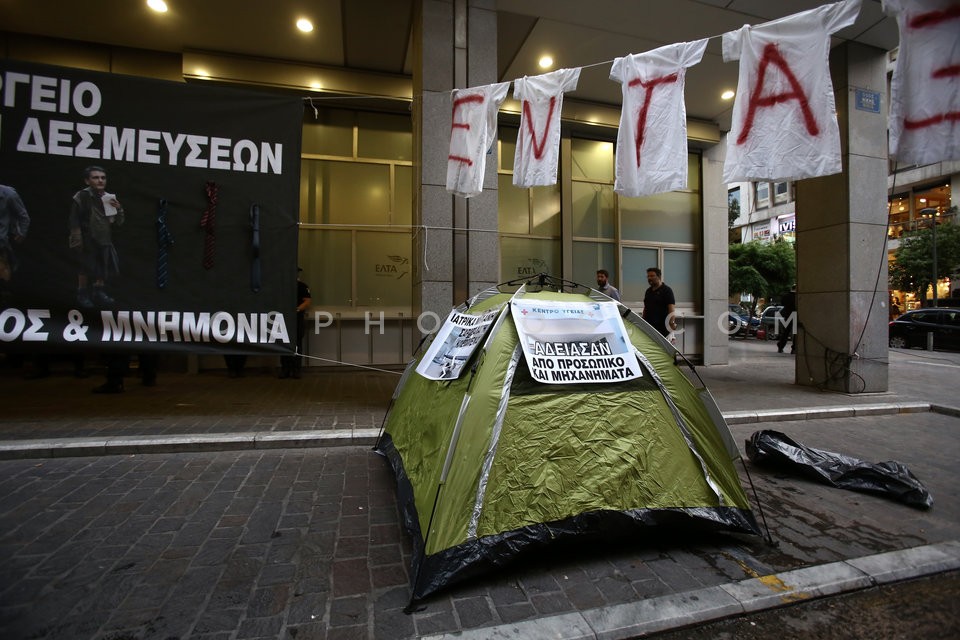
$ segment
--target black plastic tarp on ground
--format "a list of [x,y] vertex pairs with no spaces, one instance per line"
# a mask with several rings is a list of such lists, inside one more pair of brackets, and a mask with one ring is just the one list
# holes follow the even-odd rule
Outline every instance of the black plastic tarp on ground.
[[928,491],[906,466],[896,461],[872,463],[843,454],[811,448],[796,442],[783,433],[772,430],[762,430],[753,433],[746,443],[747,456],[753,462],[764,467],[779,468],[834,487],[883,495],[917,508],[926,509],[931,507],[933,501]]

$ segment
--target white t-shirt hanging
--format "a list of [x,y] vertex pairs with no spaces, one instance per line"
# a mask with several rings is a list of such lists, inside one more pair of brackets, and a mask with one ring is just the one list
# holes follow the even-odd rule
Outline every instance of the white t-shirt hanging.
[[524,77],[514,81],[514,98],[521,101],[521,119],[515,153],[513,183],[517,187],[556,185],[560,136],[560,117],[564,92],[576,90],[581,68],[563,69],[533,77]]
[[673,44],[640,54],[635,54],[614,59],[609,78],[621,83],[623,99],[616,151],[615,192],[628,197],[637,197],[686,188],[688,162],[684,89],[686,68],[700,63],[709,39],[704,39],[693,42]]
[[508,82],[451,91],[451,96],[453,107],[446,184],[447,191],[466,198],[482,193],[486,154],[494,141],[497,129],[497,113],[509,90]]
[[831,34],[854,23],[859,12],[861,0],[844,0],[756,26],[745,25],[741,29],[723,34],[722,41],[724,61],[740,60],[737,95],[733,109],[732,128],[729,134],[723,176],[724,183],[758,180],[792,180],[834,174],[842,171],[839,134],[834,96],[828,64]]
[[899,162],[924,165],[942,161],[960,160],[960,77],[956,74],[960,63],[960,15],[957,0],[883,0],[884,11],[895,16],[899,27],[899,50],[891,84],[889,127],[890,156]]

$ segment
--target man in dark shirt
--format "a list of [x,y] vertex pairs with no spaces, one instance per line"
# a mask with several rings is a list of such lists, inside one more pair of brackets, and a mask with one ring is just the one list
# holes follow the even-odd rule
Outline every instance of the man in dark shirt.
[[[297,285],[297,327],[296,356],[281,356],[281,369],[280,378],[290,378],[299,379],[301,375],[303,344],[303,338],[305,334],[305,322],[306,312],[311,304],[311,293],[309,287],[298,276]],[[298,272],[303,271],[299,267]]]
[[644,301],[643,318],[665,337],[677,328],[674,316],[676,302],[674,294],[671,288],[662,281],[662,272],[658,267],[647,268],[647,279],[649,286],[644,295]]
[[777,344],[779,353],[782,353],[788,340],[791,340],[791,353],[795,353],[795,342],[792,341],[796,330],[796,285],[794,285],[788,293],[784,295],[782,308],[777,315],[779,316],[776,321],[776,328],[779,332]]

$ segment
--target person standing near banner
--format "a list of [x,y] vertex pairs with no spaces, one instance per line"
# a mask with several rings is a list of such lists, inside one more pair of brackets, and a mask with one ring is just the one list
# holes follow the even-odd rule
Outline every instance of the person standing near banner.
[[27,234],[30,224],[30,218],[25,206],[16,190],[12,187],[0,184],[0,304],[0,308],[5,307],[10,294],[7,288],[17,265],[17,261],[13,245],[22,243]]
[[662,281],[662,272],[658,267],[647,268],[647,279],[649,286],[644,295],[644,301],[643,318],[665,337],[677,328],[674,316],[676,302],[674,293],[671,288]]
[[601,269],[596,272],[597,285],[600,292],[617,301],[621,301],[621,295],[619,291],[608,282],[609,275],[608,271],[604,269]]
[[[301,280],[298,274],[297,285],[297,310],[296,329],[297,333],[296,354],[292,356],[282,356],[280,378],[290,378],[299,379],[301,375],[303,338],[305,334],[305,314],[311,303],[311,293],[308,285]],[[298,273],[302,271],[298,266]]]
[[782,309],[777,313],[776,327],[779,331],[778,342],[777,340],[778,353],[783,353],[784,349],[788,340],[791,340],[791,353],[795,353],[796,316],[796,285],[794,284],[789,292],[784,295],[782,302]]
[[[114,195],[106,193],[106,171],[100,166],[87,166],[84,171],[84,180],[87,186],[73,195],[69,218],[69,246],[76,256],[78,268],[78,282],[77,303],[80,307],[91,308],[95,305],[110,305],[114,300],[105,292],[107,277],[119,272],[119,260],[112,241],[112,228],[121,226],[125,220],[123,207]],[[93,279],[93,291],[87,287]]]

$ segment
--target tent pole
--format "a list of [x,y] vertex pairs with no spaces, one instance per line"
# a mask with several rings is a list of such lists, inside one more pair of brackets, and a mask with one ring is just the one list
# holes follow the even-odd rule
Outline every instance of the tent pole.
[[749,470],[742,456],[739,458],[746,474],[757,505],[766,534],[767,542],[772,546],[777,547],[778,543],[774,541],[770,532],[765,516],[761,502],[758,495]]

